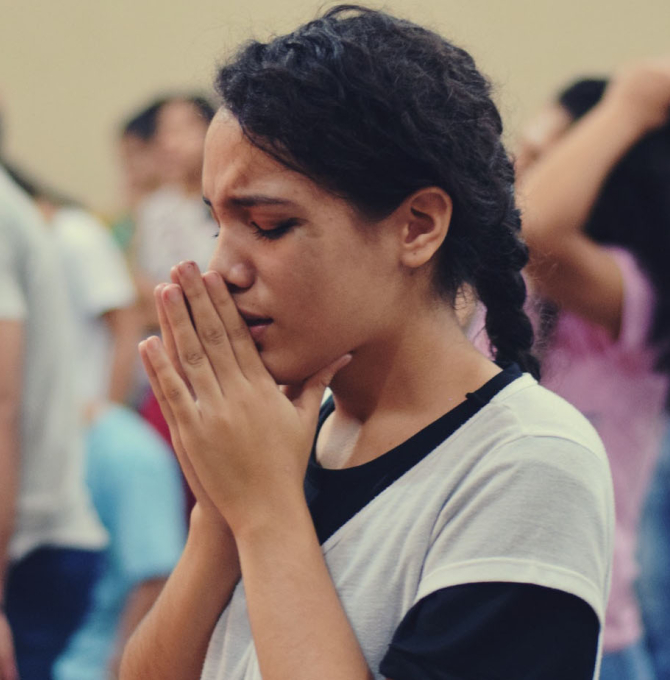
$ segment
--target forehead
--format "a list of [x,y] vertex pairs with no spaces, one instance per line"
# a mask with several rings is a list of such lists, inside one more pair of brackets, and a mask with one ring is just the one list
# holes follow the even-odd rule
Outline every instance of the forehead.
[[209,128],[205,142],[205,150],[203,172],[203,193],[212,203],[222,203],[228,198],[235,195],[253,194],[276,195],[291,200],[304,200],[334,198],[305,176],[286,167],[252,144],[245,136],[236,119],[228,112],[222,109],[216,114]]
[[160,109],[157,115],[157,119],[159,131],[166,128],[184,125],[192,125],[197,124],[205,126],[206,124],[197,107],[191,102],[180,100],[176,100],[164,104]]

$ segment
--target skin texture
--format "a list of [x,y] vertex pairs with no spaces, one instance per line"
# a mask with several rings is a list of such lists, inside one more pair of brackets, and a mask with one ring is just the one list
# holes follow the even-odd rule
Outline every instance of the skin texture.
[[[433,295],[431,261],[448,231],[452,200],[442,190],[428,187],[407,198],[390,217],[374,225],[365,221],[346,203],[263,154],[244,138],[235,120],[220,111],[209,130],[202,190],[221,229],[209,272],[202,276],[193,263],[182,263],[172,271],[172,283],[158,286],[155,298],[164,339],[150,338],[139,346],[143,361],[170,428],[180,462],[198,498],[185,554],[155,605],[125,649],[121,678],[147,680],[198,677],[211,631],[241,572],[260,669],[265,680],[363,680],[372,677],[329,575],[304,497],[303,480],[324,388],[332,386],[336,407],[318,439],[317,454],[322,464],[338,467],[356,465],[379,456],[448,411],[500,370],[475,350],[462,333],[455,310]],[[254,339],[239,312],[273,320]],[[260,232],[276,229],[289,219],[292,226],[266,239]],[[193,324],[184,300],[189,300]]]
[[608,174],[628,150],[647,133],[662,125],[670,113],[670,58],[659,58],[630,66],[613,79],[601,102],[580,120],[559,140],[554,140],[544,155],[523,175],[519,190],[523,214],[523,233],[531,252],[529,271],[534,285],[542,296],[606,329],[613,339],[619,336],[623,299],[623,284],[619,267],[608,251],[584,234],[583,230],[590,211]]
[[19,429],[24,332],[23,322],[3,319],[0,323],[0,680],[14,680],[18,679],[11,630],[1,606],[4,599],[4,586],[8,561],[7,551],[10,538],[13,532],[20,466],[20,452]]

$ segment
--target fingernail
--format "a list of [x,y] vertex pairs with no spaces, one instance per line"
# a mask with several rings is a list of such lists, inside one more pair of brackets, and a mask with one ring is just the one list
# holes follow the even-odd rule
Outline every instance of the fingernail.
[[195,274],[197,270],[197,267],[194,261],[185,261],[179,264],[179,270],[181,274],[187,276],[191,276]]

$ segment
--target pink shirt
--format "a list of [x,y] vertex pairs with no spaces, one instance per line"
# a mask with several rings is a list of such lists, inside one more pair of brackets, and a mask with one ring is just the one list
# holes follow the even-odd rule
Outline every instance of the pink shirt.
[[620,267],[624,284],[624,295],[621,331],[617,340],[613,341],[604,329],[570,312],[561,311],[543,367],[542,383],[568,401],[590,420],[602,439],[609,458],[614,485],[616,522],[612,584],[606,617],[604,651],[615,651],[635,642],[641,635],[640,617],[633,586],[637,573],[635,556],[638,524],[641,508],[659,450],[663,430],[665,401],[669,383],[667,375],[656,373],[653,368],[658,354],[649,346],[649,335],[653,320],[655,293],[646,275],[642,272],[633,256],[626,251],[612,248],[611,252]]

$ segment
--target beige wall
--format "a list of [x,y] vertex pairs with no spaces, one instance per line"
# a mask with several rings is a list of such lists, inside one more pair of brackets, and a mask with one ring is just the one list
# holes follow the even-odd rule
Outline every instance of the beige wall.
[[[120,120],[154,94],[173,89],[207,88],[211,80],[216,62],[246,37],[284,31],[313,16],[324,4],[306,0],[74,0],[3,0],[0,16],[0,98],[4,111],[7,155],[53,185],[103,211],[112,212],[118,200],[114,136]],[[406,17],[431,26],[470,50],[498,87],[498,98],[511,135],[540,103],[574,74],[609,71],[626,60],[670,51],[670,2],[666,0],[562,0],[389,0],[386,7]]]

